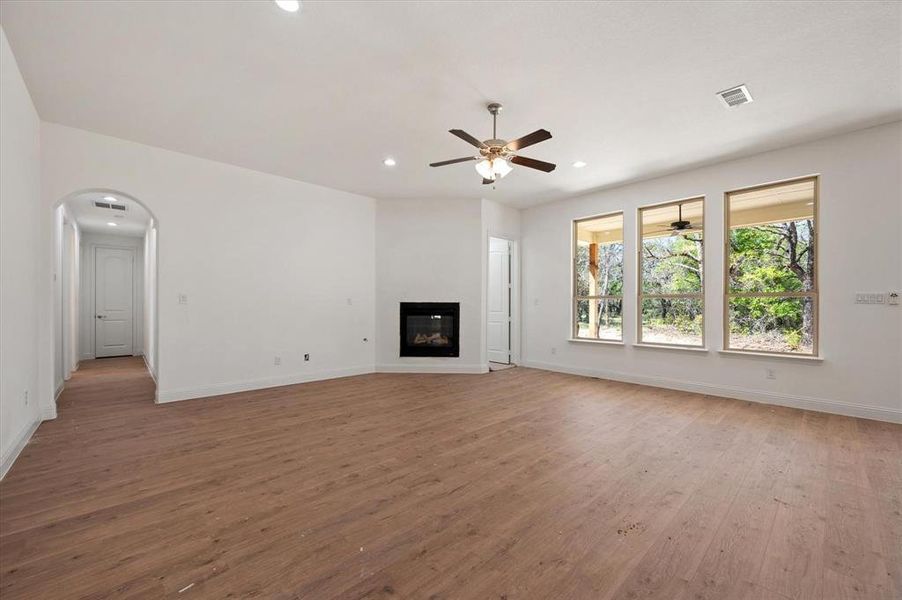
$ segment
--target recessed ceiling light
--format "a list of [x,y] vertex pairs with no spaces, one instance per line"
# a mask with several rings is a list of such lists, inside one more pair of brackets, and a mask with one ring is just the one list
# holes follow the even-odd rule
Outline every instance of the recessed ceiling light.
[[587,163],[583,161],[576,161],[571,165],[575,168],[582,168],[588,165],[587,164]]
[[396,165],[396,160],[390,157],[388,157],[383,160],[383,163],[385,166],[392,167]]
[[116,223],[112,222],[107,222],[107,226],[116,227],[117,225]]
[[274,0],[277,6],[287,12],[298,12],[300,9],[300,0]]

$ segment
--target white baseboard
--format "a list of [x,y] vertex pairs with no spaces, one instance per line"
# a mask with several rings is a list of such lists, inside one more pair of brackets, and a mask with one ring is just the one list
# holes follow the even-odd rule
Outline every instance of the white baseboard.
[[688,381],[652,376],[639,376],[621,372],[582,368],[543,362],[524,361],[521,366],[551,371],[677,390],[795,408],[897,423],[902,423],[902,410],[854,404],[840,401],[804,396],[800,396],[715,384]]
[[63,391],[65,386],[65,380],[58,382],[56,388],[54,396],[54,401],[58,400],[59,397]]
[[171,390],[157,390],[156,403],[165,403],[249,391],[345,377],[373,373],[373,366],[364,366],[311,372],[278,377],[236,382],[228,382],[195,387],[183,388]]
[[156,374],[150,365],[145,354],[140,354],[144,362],[146,369],[150,375],[156,385],[158,385]]
[[39,426],[41,422],[39,419],[25,426],[14,439],[13,443],[4,455],[0,459],[0,480],[2,480],[8,472]]
[[458,374],[480,374],[488,372],[488,366],[476,364],[472,365],[440,364],[386,364],[376,365],[376,372],[383,373],[407,373]]

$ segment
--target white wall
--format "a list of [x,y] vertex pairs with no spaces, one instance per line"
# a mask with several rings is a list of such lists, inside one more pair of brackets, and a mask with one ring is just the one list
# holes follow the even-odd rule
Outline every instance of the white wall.
[[63,260],[62,271],[62,309],[63,375],[65,379],[69,379],[73,371],[77,369],[79,358],[79,333],[81,277],[81,236],[77,224],[67,212],[64,215],[62,255]]
[[[364,197],[45,122],[41,125],[42,161],[43,230],[45,253],[40,268],[50,273],[51,207],[65,196],[84,189],[109,189],[134,197],[150,210],[158,226],[158,315],[157,381],[160,402],[372,371],[374,362],[373,336],[374,330],[374,200]],[[50,287],[42,297],[42,315],[50,320]],[[52,346],[50,332],[42,329],[42,350],[49,355]],[[187,304],[178,304],[179,294],[187,295]],[[281,356],[281,366],[274,365],[274,356]]]
[[[378,200],[376,216],[376,304],[377,344],[376,369],[382,371],[480,372],[486,371],[484,335],[484,271],[481,202],[477,200],[440,201],[428,200]],[[460,302],[460,356],[456,358],[446,357],[399,357],[399,305],[401,301],[422,302]]]
[[53,297],[53,325],[55,333],[53,351],[53,372],[54,396],[57,397],[62,390],[65,377],[64,324],[63,320],[64,304],[64,285],[63,278],[64,266],[66,209],[62,206],[58,206],[54,212],[53,231],[53,260],[51,280]]
[[482,208],[482,213],[483,225],[487,235],[510,240],[519,240],[521,232],[521,211],[515,208],[487,199],[483,199],[481,204]]
[[4,475],[40,421],[41,415],[38,398],[38,302],[39,279],[50,270],[39,270],[35,255],[38,251],[41,218],[50,221],[50,212],[43,216],[40,200],[40,150],[39,119],[23,81],[4,32],[0,29],[0,156],[0,478]]
[[[523,211],[524,359],[532,366],[881,419],[902,420],[902,307],[853,304],[855,291],[885,292],[902,288],[902,179],[902,124],[895,123],[540,206]],[[699,195],[706,195],[706,331],[709,353],[631,347],[635,327],[625,326],[623,346],[568,342],[570,311],[570,219],[621,209],[625,209],[625,292],[624,323],[635,323],[636,213],[637,206]],[[723,193],[727,190],[816,173],[821,174],[819,227],[820,343],[823,362],[775,358],[740,357],[718,353],[722,338],[723,232]],[[776,370],[776,380],[765,380],[765,368]]]
[[148,370],[156,380],[156,301],[157,288],[156,281],[157,277],[156,262],[157,247],[156,238],[157,234],[155,225],[152,221],[145,230],[143,254],[144,259],[143,268],[144,290],[143,347],[142,351]]
[[78,308],[81,303],[78,296],[81,286],[79,268],[81,263],[78,227],[66,205],[60,205],[55,209],[53,227],[53,271],[52,276],[54,343],[53,363],[54,385],[54,394],[56,398],[63,390],[64,381],[70,378],[71,372],[77,368],[78,354],[78,335],[80,314]]
[[80,251],[82,268],[80,285],[81,291],[79,301],[80,309],[80,360],[95,359],[96,340],[95,336],[96,326],[95,317],[96,313],[95,292],[95,253],[98,246],[123,248],[133,250],[135,254],[133,281],[134,300],[133,337],[133,355],[141,355],[144,349],[145,313],[144,307],[145,299],[144,271],[145,258],[144,254],[145,242],[143,237],[89,232],[82,234]]

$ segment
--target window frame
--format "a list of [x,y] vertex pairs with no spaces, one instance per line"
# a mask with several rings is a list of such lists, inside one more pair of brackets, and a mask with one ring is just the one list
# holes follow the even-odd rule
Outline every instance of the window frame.
[[[706,253],[707,243],[707,212],[705,195],[698,195],[669,201],[641,206],[637,208],[637,220],[636,225],[637,237],[636,304],[636,345],[643,346],[652,346],[681,349],[707,349],[706,324],[706,303],[705,298],[707,262]],[[690,202],[701,202],[702,212],[701,288],[698,293],[684,294],[647,294],[643,292],[644,254],[643,217],[643,211],[653,209],[689,203]],[[701,344],[685,344],[654,342],[646,342],[642,340],[643,306],[644,299],[696,299],[701,300]]]
[[[577,294],[578,279],[577,270],[577,250],[579,241],[578,230],[578,225],[583,222],[612,217],[619,215],[621,220],[621,245],[625,248],[625,214],[623,210],[619,210],[573,219],[571,223],[571,300],[570,341],[622,344],[624,337],[624,325],[622,311],[624,295],[610,295],[581,296]],[[620,338],[606,338],[578,337],[578,302],[584,300],[621,300],[621,331]],[[626,275],[626,261],[623,255],[621,267],[625,281]]]
[[[724,192],[723,287],[723,350],[727,352],[750,354],[763,354],[779,357],[808,358],[819,358],[819,313],[820,237],[819,206],[820,202],[820,174],[814,174],[733,189]],[[813,181],[813,211],[814,231],[813,236],[814,258],[814,273],[812,281],[812,290],[805,292],[731,292],[729,276],[730,254],[730,219],[731,215],[730,204],[730,195],[797,183]],[[730,346],[730,299],[743,297],[758,298],[811,298],[813,311],[812,322],[812,352],[810,353],[734,348]]]

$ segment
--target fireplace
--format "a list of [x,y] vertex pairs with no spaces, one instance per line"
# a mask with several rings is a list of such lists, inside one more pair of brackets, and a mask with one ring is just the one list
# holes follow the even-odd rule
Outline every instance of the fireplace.
[[422,303],[402,302],[400,306],[400,356],[459,357],[459,303],[420,302]]

